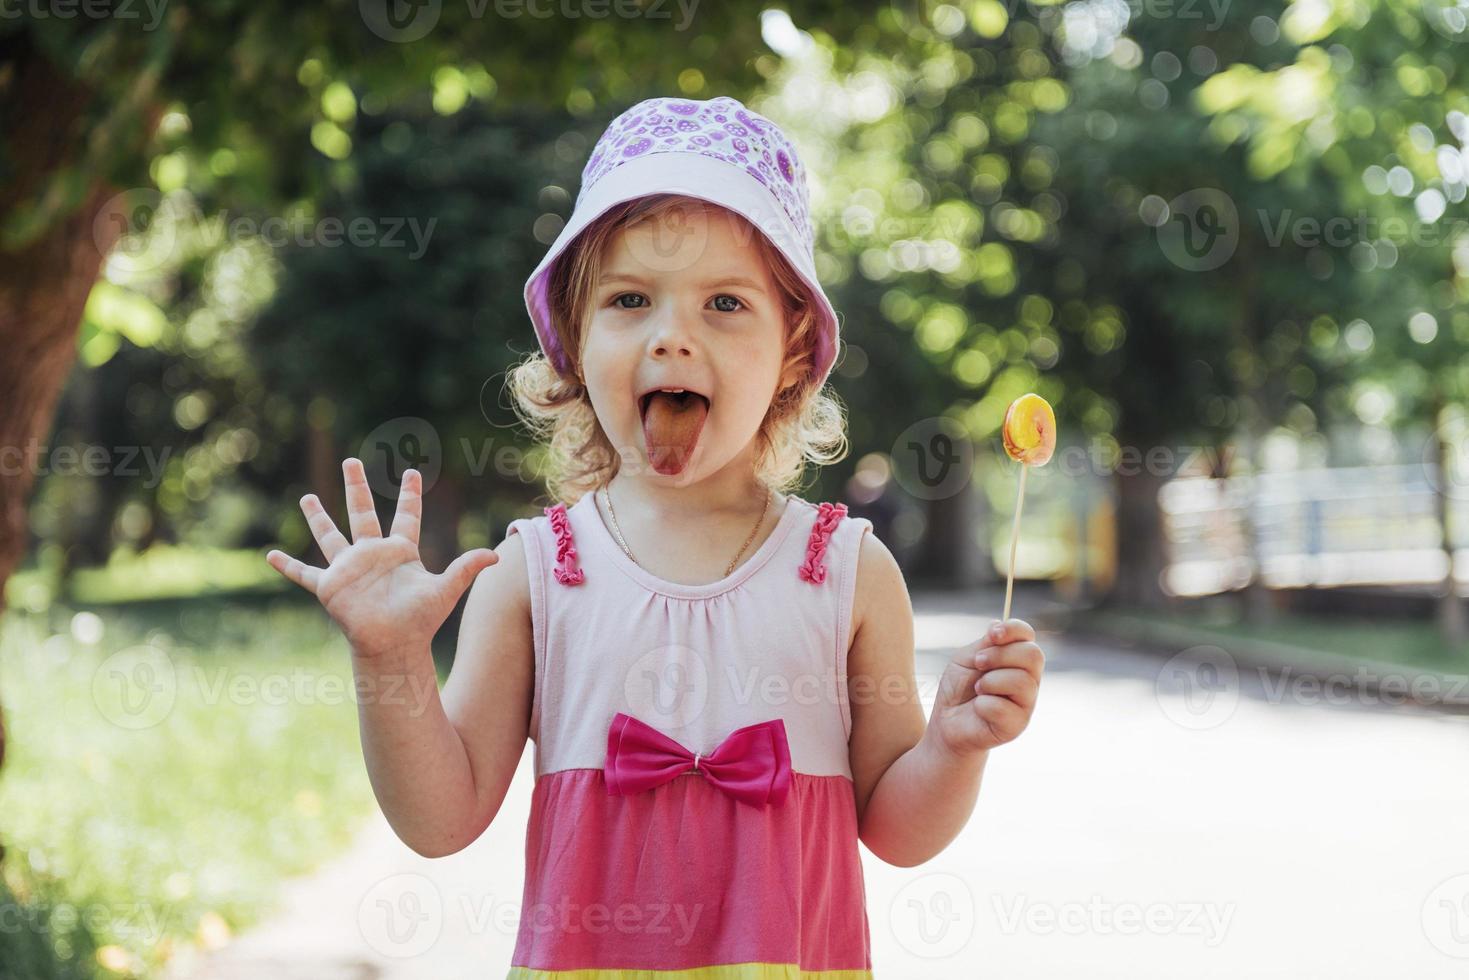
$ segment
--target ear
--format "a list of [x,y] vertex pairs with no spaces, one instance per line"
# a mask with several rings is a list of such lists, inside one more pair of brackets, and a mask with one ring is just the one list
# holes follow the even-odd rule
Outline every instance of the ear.
[[799,383],[802,378],[802,373],[798,365],[793,365],[785,370],[780,377],[777,392],[783,392]]

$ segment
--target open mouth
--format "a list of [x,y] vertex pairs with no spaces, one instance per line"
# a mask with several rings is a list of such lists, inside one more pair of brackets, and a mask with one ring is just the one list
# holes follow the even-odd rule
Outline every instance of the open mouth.
[[680,388],[653,389],[640,397],[639,402],[648,459],[654,471],[664,475],[676,475],[684,469],[692,457],[710,408],[710,398],[700,393]]

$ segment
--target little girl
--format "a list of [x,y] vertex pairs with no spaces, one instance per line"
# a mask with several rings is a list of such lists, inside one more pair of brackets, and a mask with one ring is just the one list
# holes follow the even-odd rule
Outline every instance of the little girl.
[[[301,504],[329,566],[317,569],[272,550],[270,564],[317,596],[351,641],[365,757],[375,794],[397,834],[420,855],[447,856],[475,841],[497,814],[528,739],[534,740],[535,781],[525,845],[526,877],[511,980],[871,978],[872,961],[858,839],[878,858],[905,868],[930,860],[958,835],[974,808],[987,753],[1027,727],[1044,663],[1033,629],[1018,619],[996,624],[946,665],[926,724],[914,674],[913,617],[902,573],[867,521],[788,493],[807,462],[831,462],[844,450],[843,412],[821,389],[837,356],[838,320],[816,276],[805,172],[791,144],[771,121],[726,98],[645,100],[617,117],[592,151],[572,217],[526,284],[526,302],[543,351],[515,369],[510,386],[525,417],[550,442],[552,507],[512,524],[498,549],[469,551],[436,576],[418,561],[421,475],[407,470],[390,535],[382,536],[360,461],[344,462],[351,544],[311,494]],[[439,697],[429,649],[432,637],[472,581],[452,672]],[[372,696],[390,689],[425,693],[422,698]]]

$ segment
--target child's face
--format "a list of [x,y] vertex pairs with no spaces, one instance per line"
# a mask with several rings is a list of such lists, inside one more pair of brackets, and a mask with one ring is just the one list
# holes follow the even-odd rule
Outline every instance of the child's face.
[[[583,341],[582,362],[585,384],[602,428],[622,456],[624,472],[673,485],[690,485],[738,460],[753,459],[753,440],[778,389],[794,379],[780,377],[786,329],[778,288],[761,255],[753,226],[724,208],[691,204],[624,229],[608,244]],[[708,397],[707,417],[697,405],[666,403],[645,407],[640,396],[656,388],[683,388]]]

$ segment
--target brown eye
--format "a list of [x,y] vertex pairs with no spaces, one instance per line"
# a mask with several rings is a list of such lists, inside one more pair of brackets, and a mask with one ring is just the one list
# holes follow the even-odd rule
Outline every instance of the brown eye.
[[743,304],[741,300],[728,294],[722,294],[715,297],[714,301],[717,305],[720,300],[728,300],[737,305],[733,308],[719,307],[720,312],[732,313],[737,311]]
[[645,298],[641,294],[629,293],[623,293],[613,299],[614,304],[623,309],[634,309],[641,308],[641,306],[629,306],[622,304],[621,300],[631,297],[641,300]]

